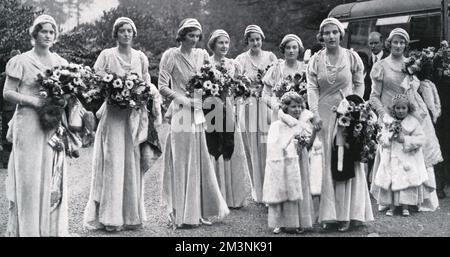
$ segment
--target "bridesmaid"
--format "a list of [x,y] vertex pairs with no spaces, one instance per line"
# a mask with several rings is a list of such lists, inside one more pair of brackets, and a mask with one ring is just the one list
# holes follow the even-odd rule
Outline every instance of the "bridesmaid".
[[[85,226],[91,229],[105,229],[109,231],[118,231],[124,229],[134,229],[142,227],[143,223],[146,219],[144,204],[144,177],[145,171],[141,167],[141,161],[140,144],[146,141],[148,124],[147,108],[143,107],[138,110],[129,108],[123,109],[105,102],[99,112],[101,116],[95,138],[92,169],[92,177],[90,195],[85,211],[84,220]],[[115,22],[113,28],[113,38],[117,41],[117,46],[112,48],[103,50],[100,54],[94,66],[95,71],[100,75],[112,73],[122,76],[127,74],[134,73],[151,85],[153,94],[157,100],[158,90],[151,84],[148,69],[148,60],[144,53],[132,48],[132,43],[137,34],[136,26],[130,18],[120,17]]]
[[174,228],[201,224],[212,225],[211,221],[206,220],[210,217],[223,218],[230,212],[220,191],[213,165],[208,151],[205,134],[205,125],[204,121],[193,116],[194,111],[202,110],[202,103],[198,99],[186,97],[186,86],[191,77],[210,59],[206,50],[195,48],[198,42],[202,37],[202,27],[196,19],[188,18],[182,21],[178,30],[176,40],[181,43],[179,47],[171,48],[165,51],[160,62],[159,84],[161,95],[173,101],[169,108],[170,130],[167,137],[164,158],[163,184],[162,201],[169,217],[169,221]]
[[[252,193],[254,200],[258,203],[262,203],[262,192],[264,181],[264,175],[266,159],[266,147],[267,134],[269,127],[269,111],[266,104],[258,98],[251,97],[248,104],[245,109],[245,114],[241,117],[243,121],[240,124],[244,124],[241,128],[244,132],[244,145],[249,166],[253,189]],[[260,27],[256,25],[250,25],[245,29],[244,36],[244,42],[249,46],[249,50],[236,57],[236,61],[242,66],[244,75],[251,79],[255,86],[258,79],[258,68],[263,70],[278,59],[271,51],[265,51],[261,49],[263,40],[265,39],[265,35]]]
[[[222,129],[233,128],[234,146],[231,157],[223,155],[216,160],[213,156],[212,158],[215,168],[216,174],[222,194],[226,201],[229,208],[239,208],[245,205],[246,198],[250,195],[251,187],[247,159],[245,154],[243,140],[239,122],[235,118],[240,114],[235,113],[233,104],[231,99],[227,98],[226,107],[226,113],[227,117],[232,116],[230,123],[225,125]],[[241,72],[240,65],[234,60],[225,57],[228,52],[230,44],[230,37],[226,31],[220,29],[214,31],[210,36],[208,43],[208,47],[214,53],[210,58],[212,66],[223,66],[231,77],[237,77]],[[228,157],[228,159],[223,159]]]
[[364,222],[373,220],[370,198],[364,171],[359,162],[355,162],[354,168],[344,169],[337,177],[332,159],[332,153],[334,141],[334,129],[336,122],[336,113],[331,110],[333,106],[338,106],[342,99],[342,94],[346,96],[354,94],[362,97],[364,90],[363,63],[356,52],[341,47],[340,43],[345,34],[343,25],[336,18],[326,18],[320,25],[319,34],[326,47],[314,55],[308,64],[307,73],[307,85],[308,103],[315,116],[314,121],[316,128],[322,128],[318,135],[323,145],[323,163],[322,186],[319,213],[319,219],[324,229],[329,229],[329,223],[338,223],[338,231],[343,232],[348,231],[350,227],[350,221]]
[[[30,30],[32,41],[33,49],[11,59],[6,66],[6,80],[3,95],[5,100],[17,105],[15,113],[10,123],[9,139],[13,145],[8,165],[8,175],[6,181],[6,195],[9,202],[9,218],[6,231],[6,236],[21,237],[62,236],[68,236],[68,198],[66,164],[64,151],[55,152],[48,143],[49,139],[55,134],[55,130],[45,130],[41,127],[37,110],[43,106],[43,99],[39,97],[39,86],[36,81],[38,74],[59,65],[67,65],[67,61],[50,50],[58,36],[58,28],[54,19],[47,15],[41,15],[35,19]],[[52,182],[53,178],[52,174],[58,173],[62,168],[62,184],[55,189]],[[53,201],[56,194],[57,202]]]
[[[423,148],[424,157],[429,179],[424,184],[419,195],[423,199],[423,203],[418,210],[425,211],[434,211],[438,208],[439,204],[436,192],[436,186],[434,168],[435,165],[443,161],[442,153],[432,120],[425,103],[419,94],[418,90],[420,83],[417,79],[408,81],[410,83],[405,83],[409,77],[402,71],[404,67],[405,59],[404,53],[410,42],[409,34],[403,29],[396,28],[391,31],[389,36],[386,41],[391,53],[388,57],[376,63],[373,67],[370,75],[372,80],[372,90],[370,96],[370,102],[376,111],[381,120],[386,120],[393,119],[389,114],[388,107],[392,102],[393,97],[397,94],[406,94],[410,102],[415,106],[415,110],[412,114],[420,121],[423,131],[428,136]],[[376,199],[384,198],[390,193],[374,185],[370,190]],[[374,171],[380,163],[377,160],[374,164]],[[418,195],[410,192],[409,196]],[[372,179],[377,175],[373,172]],[[380,211],[386,206],[380,206]]]
[[273,111],[272,120],[273,123],[277,119],[277,115],[279,110],[279,106],[278,101],[273,93],[273,88],[281,82],[281,81],[289,76],[293,77],[297,74],[303,74],[306,70],[306,66],[304,62],[298,60],[298,57],[303,54],[304,48],[301,39],[297,36],[293,34],[287,34],[282,40],[279,47],[281,52],[284,56],[284,59],[277,62],[271,67],[269,69],[265,75],[262,80],[264,84],[263,95],[264,99],[268,102]]

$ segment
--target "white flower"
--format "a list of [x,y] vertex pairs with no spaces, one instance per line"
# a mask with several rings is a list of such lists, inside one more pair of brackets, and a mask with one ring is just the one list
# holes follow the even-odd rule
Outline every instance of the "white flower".
[[219,93],[219,89],[214,89],[214,87],[211,91],[212,96],[219,96],[220,94]]
[[111,82],[113,80],[114,76],[111,74],[107,74],[107,75],[103,77],[103,81],[107,83]]
[[55,73],[49,78],[54,81],[59,81],[60,77],[60,76]]
[[134,100],[130,100],[129,103],[130,107],[135,107],[136,106],[136,102]]
[[74,85],[81,86],[83,82],[80,78],[75,78],[73,81]]
[[136,89],[136,93],[139,95],[142,94],[145,90],[146,88],[144,86],[140,86]]
[[129,89],[131,90],[132,89],[134,85],[133,81],[129,80],[126,80],[125,82],[125,86]]
[[115,96],[115,100],[118,102],[124,101],[123,100],[123,99],[122,95],[119,94]]
[[60,74],[64,76],[70,76],[71,73],[69,73],[71,72],[65,69],[64,69],[60,71]]
[[73,73],[71,73],[70,76],[76,78],[81,78],[81,73],[75,72]]
[[212,86],[212,90],[217,91],[219,91],[219,85],[215,84],[212,84],[211,88]]
[[130,91],[126,89],[122,91],[122,95],[123,97],[127,97],[130,96]]
[[43,91],[42,91],[38,94],[41,94],[39,95],[45,98],[49,97],[48,96],[47,92]]
[[209,81],[205,81],[203,85],[203,89],[204,88],[208,90],[211,90],[212,88],[212,82],[208,80]]
[[114,79],[113,86],[115,88],[122,88],[123,86],[123,84],[121,80],[120,79],[116,79],[115,81]]
[[138,80],[138,76],[134,74],[133,74],[129,76],[128,79],[133,80]]

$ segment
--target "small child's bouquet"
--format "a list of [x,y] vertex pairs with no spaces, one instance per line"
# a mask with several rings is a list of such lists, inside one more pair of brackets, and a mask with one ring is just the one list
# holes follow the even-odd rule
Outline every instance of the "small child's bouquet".
[[391,137],[393,140],[398,138],[401,132],[402,132],[402,128],[401,121],[395,119],[395,120],[391,122],[393,123],[387,124],[389,133],[392,133],[392,137]]

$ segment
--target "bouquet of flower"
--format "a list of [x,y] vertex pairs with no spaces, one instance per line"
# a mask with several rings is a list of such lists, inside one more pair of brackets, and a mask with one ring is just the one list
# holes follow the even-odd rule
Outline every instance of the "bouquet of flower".
[[261,97],[264,85],[262,81],[266,73],[272,65],[273,64],[269,65],[264,69],[258,69],[256,79],[255,81],[252,81],[250,89],[250,95],[257,98]]
[[437,70],[439,76],[450,76],[450,48],[449,43],[445,40],[441,42],[440,47],[436,53],[435,55],[434,62],[434,66]]
[[222,72],[217,69],[211,65],[208,61],[205,61],[205,64],[201,67],[200,72],[196,74],[190,79],[186,88],[186,96],[193,98],[196,94],[200,95],[204,99],[211,97],[218,97],[224,100],[228,96],[228,92],[224,86],[225,82],[225,78]]
[[227,69],[222,65],[218,65],[214,68],[221,73],[221,77],[220,81],[224,88],[227,92],[224,93],[224,95],[233,96],[235,99],[241,97],[244,99],[248,98],[250,95],[250,84],[251,82],[249,78],[245,76],[241,75],[234,77],[230,76]]
[[295,136],[295,140],[296,139],[299,146],[301,147],[305,147],[309,145],[310,141],[310,136],[308,136],[304,131],[298,135]]
[[123,76],[119,76],[115,74],[110,74],[108,73],[99,80],[99,87],[101,91],[103,96],[107,98],[108,104],[120,107],[121,108],[133,108],[138,109],[146,105],[151,98],[152,97],[150,85],[143,80],[139,78],[138,74],[133,73]]
[[377,118],[369,104],[357,99],[359,97],[355,95],[351,95],[341,101],[338,107],[333,109],[337,114],[337,123],[338,129],[342,134],[341,142],[336,142],[339,144],[348,146],[352,148],[354,153],[357,154],[356,160],[362,162],[367,162],[372,159],[374,159],[377,146],[376,138],[380,129],[377,123]]
[[417,76],[421,80],[426,79],[430,79],[432,75],[433,71],[433,62],[435,55],[434,53],[436,48],[432,47],[422,49],[422,51],[414,50],[409,52],[408,57],[405,62],[405,66],[402,71],[407,74],[413,76]]
[[290,91],[293,91],[298,93],[303,96],[306,92],[306,78],[305,73],[300,74],[298,73],[293,76],[289,75],[276,85],[273,89],[274,92],[276,97],[280,98],[286,93]]
[[232,78],[229,83],[225,83],[228,85],[229,94],[235,98],[241,97],[245,99],[251,96],[252,92],[250,88],[251,88],[251,82],[249,78],[245,76],[241,75],[236,78]]
[[392,123],[388,124],[388,130],[391,134],[392,132],[392,139],[397,139],[402,130],[401,121],[399,120],[394,120]]
[[78,97],[98,97],[98,92],[93,91],[90,85],[94,84],[95,76],[89,67],[71,63],[66,66],[58,66],[48,70],[46,70],[44,74],[38,74],[37,81],[39,87],[39,92],[40,96],[46,99],[44,106],[38,110],[41,124],[45,130],[54,129],[57,127],[61,120],[61,116],[67,103],[67,99],[73,96]]

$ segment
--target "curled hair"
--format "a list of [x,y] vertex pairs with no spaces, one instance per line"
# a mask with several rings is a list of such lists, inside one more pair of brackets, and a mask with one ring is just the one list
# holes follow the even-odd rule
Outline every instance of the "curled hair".
[[[199,30],[200,29],[192,27],[188,27],[183,29],[177,34],[176,40],[177,42],[181,42],[185,40],[188,33]],[[203,38],[203,33],[201,33],[199,39],[200,42]]]
[[[126,24],[131,24],[128,22],[122,21],[124,22],[120,22],[116,24],[113,28],[112,35],[113,39],[117,39],[118,35],[118,32],[120,28]],[[137,35],[136,32],[133,27],[132,29],[133,31],[133,37],[134,39]]]
[[254,33],[259,35],[261,39],[261,42],[264,42],[264,37],[260,34],[256,32],[252,32],[245,34],[244,39],[244,43],[247,47],[249,43],[249,41],[250,35]]
[[[208,49],[212,52],[216,51],[215,50],[215,46],[217,42],[217,41],[220,37],[221,36],[217,37],[207,43]],[[231,42],[229,42],[230,44],[231,46]]]
[[305,102],[302,96],[299,94],[295,92],[286,92],[281,99],[281,108],[283,112],[287,114],[288,112],[288,108],[291,103],[294,102],[300,104],[304,109],[305,103]]
[[[319,42],[324,42],[323,34],[324,32],[322,27],[316,37]],[[343,40],[343,36],[340,30],[339,33],[340,36],[339,37],[341,42]]]
[[[392,42],[392,38],[389,38],[385,40],[385,48],[390,51],[391,50]],[[406,39],[402,37],[405,42],[405,46],[404,53],[410,52],[409,51],[409,44]],[[400,37],[402,36],[398,35],[396,35]]]
[[285,49],[287,44],[293,41],[296,42],[299,47],[299,56],[301,56],[302,55],[304,51],[304,47],[302,47],[294,40],[290,40],[284,43],[279,46],[280,51],[283,55],[285,53]]
[[55,32],[54,36],[55,34],[54,43],[55,43],[57,39],[57,33],[58,33],[57,29],[54,24],[50,23],[38,23],[33,29],[31,33],[32,41],[32,45],[34,45],[35,39],[36,39],[39,32],[43,29],[43,25],[46,24],[50,24],[54,30]]
[[[408,114],[410,114],[414,113],[416,109],[415,105],[411,103],[412,102],[408,100],[406,104],[407,104],[408,110]],[[388,109],[392,117],[395,117],[395,108],[396,104],[399,104],[394,102],[389,106],[388,105]]]

